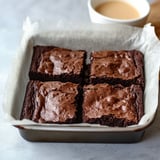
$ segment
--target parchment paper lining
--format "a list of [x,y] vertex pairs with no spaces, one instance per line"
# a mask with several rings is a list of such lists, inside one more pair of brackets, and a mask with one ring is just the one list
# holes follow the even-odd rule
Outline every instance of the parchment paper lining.
[[32,55],[32,50],[33,46],[37,44],[42,45],[52,45],[56,46],[69,48],[74,49],[83,49],[89,52],[95,50],[122,50],[126,49],[128,50],[135,49],[139,50],[144,53],[145,63],[145,89],[144,94],[145,114],[141,120],[138,125],[130,126],[128,127],[134,127],[145,126],[149,124],[154,118],[158,105],[158,92],[160,60],[160,43],[155,35],[154,28],[150,26],[150,24],[145,25],[144,28],[139,28],[127,26],[119,25],[100,25],[92,24],[84,26],[73,27],[73,25],[68,25],[65,29],[63,24],[56,27],[48,27],[43,24],[37,23],[38,22],[31,23],[29,19],[24,22],[23,29],[24,32],[21,43],[20,48],[16,55],[11,74],[6,87],[4,103],[3,107],[6,120],[13,125],[19,125],[23,126],[27,125],[43,127],[44,126],[58,126],[56,127],[65,126],[70,126],[103,127],[107,127],[105,126],[85,124],[71,124],[73,125],[66,124],[62,125],[56,124],[38,124],[33,122],[29,120],[24,120],[22,122],[19,118],[22,107],[26,86],[27,82],[29,81],[28,77],[28,73]]

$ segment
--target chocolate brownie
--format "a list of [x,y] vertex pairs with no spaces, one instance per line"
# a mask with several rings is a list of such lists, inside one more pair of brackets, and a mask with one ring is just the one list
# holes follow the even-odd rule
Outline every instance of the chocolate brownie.
[[103,125],[114,126],[124,127],[130,125],[137,124],[143,115],[144,114],[143,103],[143,93],[142,88],[138,85],[132,85],[128,87],[125,87],[121,85],[98,84],[95,85],[92,84],[84,86],[84,99],[82,107],[83,111],[83,122],[86,123],[94,123]]
[[83,50],[73,50],[51,46],[35,46],[33,50],[33,55],[30,69],[29,74],[29,76],[31,80],[50,81],[60,81],[65,82],[69,81],[77,83],[81,82],[83,77],[84,67],[86,52]]
[[119,83],[125,86],[128,86],[132,84],[140,84],[144,89],[144,68],[143,55],[140,51],[134,50],[124,50],[120,51],[100,51],[92,52],[91,57],[90,77],[90,81],[95,84],[98,83],[104,83],[106,82],[112,84],[117,84]]
[[55,81],[53,82],[30,81],[29,82],[27,86],[26,93],[23,105],[23,109],[21,115],[21,119],[28,119],[41,123],[72,123],[77,121],[78,106],[79,100],[79,96],[78,89],[79,91],[79,86],[80,85],[69,82],[64,83]]

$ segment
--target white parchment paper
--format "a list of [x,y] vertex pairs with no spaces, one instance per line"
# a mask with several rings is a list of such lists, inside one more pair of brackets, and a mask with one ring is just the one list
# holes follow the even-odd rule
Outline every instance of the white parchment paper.
[[[21,110],[25,93],[26,85],[28,81],[28,73],[32,55],[32,50],[33,46],[37,44],[42,45],[52,45],[60,47],[64,47],[74,49],[82,49],[87,50],[88,53],[94,50],[128,50],[135,49],[139,50],[144,53],[145,69],[145,85],[144,98],[145,114],[142,118],[138,125],[130,126],[131,127],[147,126],[154,118],[158,105],[159,76],[160,60],[160,43],[155,34],[154,29],[150,24],[145,25],[144,28],[139,28],[121,25],[106,25],[88,24],[87,26],[75,24],[76,25],[63,23],[62,22],[55,24],[32,22],[27,18],[23,26],[23,30],[24,32],[19,50],[16,55],[15,60],[13,64],[13,70],[11,76],[9,78],[6,88],[4,104],[3,108],[5,117],[6,120],[13,125],[35,125],[43,128],[45,126],[59,126],[57,127],[66,126],[88,126],[93,127],[99,125],[81,124],[64,125],[52,124],[38,124],[33,122],[29,120],[19,120]],[[101,127],[107,127],[105,126],[98,126]]]

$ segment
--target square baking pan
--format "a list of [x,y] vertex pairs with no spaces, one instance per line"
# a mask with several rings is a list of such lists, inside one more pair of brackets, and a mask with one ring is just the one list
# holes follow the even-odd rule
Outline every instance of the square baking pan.
[[[138,28],[126,26],[120,26],[116,27],[108,24],[107,28],[94,26],[83,29],[68,30],[39,31],[33,32],[25,31],[19,51],[16,56],[13,67],[14,72],[10,76],[8,83],[7,82],[6,97],[4,103],[4,111],[8,121],[14,126],[18,128],[22,137],[27,140],[32,141],[41,141],[72,142],[100,142],[123,143],[137,142],[141,140],[145,131],[151,124],[154,120],[158,106],[159,76],[159,61],[154,61],[160,59],[160,55],[157,50],[160,50],[160,42],[156,39],[153,28],[150,25],[143,28]],[[30,65],[33,51],[33,45],[51,45],[65,48],[76,49],[82,49],[87,51],[89,57],[89,53],[94,50],[127,50],[136,49],[144,53],[145,69],[145,87],[144,96],[145,114],[137,125],[125,127],[112,127],[89,124],[40,124],[27,120],[19,120],[24,98],[26,86],[29,80],[28,75]],[[148,35],[148,41],[144,40]]]

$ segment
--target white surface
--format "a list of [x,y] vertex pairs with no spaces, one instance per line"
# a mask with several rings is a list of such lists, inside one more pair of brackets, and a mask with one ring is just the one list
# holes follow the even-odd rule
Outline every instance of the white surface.
[[30,160],[35,159],[44,160],[57,159],[55,160],[67,159],[65,160],[72,159],[76,160],[85,159],[94,160],[101,159],[105,159],[109,160],[120,159],[126,160],[130,159],[139,160],[156,160],[160,159],[159,153],[160,147],[160,110],[158,110],[157,117],[151,127],[147,130],[143,139],[141,142],[132,144],[96,144],[74,143],[34,143],[28,142],[21,138],[19,134],[17,129],[9,125],[3,123],[2,116],[2,107],[3,91],[5,88],[6,83],[5,82],[10,73],[11,63],[18,47],[21,37],[22,30],[21,32],[22,23],[26,16],[30,16],[34,20],[41,19],[45,19],[49,20],[53,23],[59,22],[59,20],[75,22],[85,23],[89,23],[89,18],[87,9],[86,0],[45,0],[41,0],[37,1],[33,0],[26,0],[22,1],[14,0],[11,1],[7,0],[0,0],[0,4],[1,8],[0,13],[1,16],[0,21],[0,45],[1,43],[0,52],[0,108],[0,148],[0,160]]

